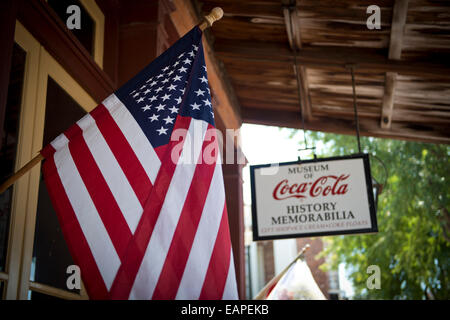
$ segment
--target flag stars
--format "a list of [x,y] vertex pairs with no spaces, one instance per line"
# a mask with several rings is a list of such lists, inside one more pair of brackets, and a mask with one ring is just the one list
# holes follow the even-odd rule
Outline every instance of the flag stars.
[[157,76],[158,79],[164,76],[164,74],[162,73]]
[[170,123],[170,124],[174,124],[173,123],[174,118],[172,118],[169,116],[167,116],[167,117],[162,120],[164,120],[166,125]]
[[187,54],[191,57],[194,57],[195,56],[194,51],[191,51]]
[[161,70],[165,71],[163,72],[166,72],[169,68],[169,66],[167,66]]
[[139,92],[135,92],[137,93],[133,94],[133,96],[135,99],[138,95],[139,96],[140,93]]
[[150,89],[146,89],[144,93],[145,94],[149,93],[150,92],[152,91]]
[[157,106],[156,107],[157,111],[165,110],[164,109],[165,105],[162,105],[161,103]]
[[154,96],[156,95],[153,96],[149,98],[150,102],[152,102],[156,100],[157,100],[158,96]]
[[196,96],[201,96],[199,95],[203,96],[205,92],[206,91],[204,91],[200,89],[196,90],[198,91],[193,91],[198,95]]
[[179,59],[184,56],[184,53],[181,53],[178,57]]
[[181,96],[177,98],[174,100],[178,103],[176,104],[180,104],[182,100],[181,97]]
[[177,75],[176,74],[173,81],[175,82],[176,81],[181,81],[181,76]]
[[212,106],[211,102],[207,99],[202,101],[205,102],[203,103],[207,106],[211,107]]
[[145,100],[143,99],[145,98],[141,97],[137,100],[137,103],[139,103],[143,101]]
[[207,77],[206,79],[205,76],[203,76],[200,78],[198,79],[201,80],[202,83],[208,83]]
[[172,112],[170,113],[178,113],[179,108],[177,108],[174,106],[171,108],[168,109]]
[[183,59],[184,64],[191,64],[191,60],[187,58],[184,60]]
[[164,83],[164,84],[170,81],[169,80],[168,78],[165,79],[161,82]]
[[167,129],[162,126],[160,127],[162,128],[155,130],[160,134],[158,135],[167,134],[167,130],[169,129]]
[[198,50],[198,46],[194,45],[193,44],[194,51],[197,51]]
[[202,105],[200,105],[195,102],[193,102],[195,103],[190,105],[192,108],[192,110],[200,110],[200,106]]
[[143,109],[141,110],[145,111],[150,110],[151,106],[149,105],[147,105],[141,108]]
[[159,115],[155,114],[154,114],[150,117],[148,118],[152,121],[150,122],[157,121],[158,121]]
[[188,70],[184,67],[181,67],[179,70],[180,73],[186,72]]
[[158,93],[163,90],[163,87],[160,87],[155,90],[156,92],[157,93]]
[[176,85],[171,84],[168,88],[169,91],[175,90],[176,89]]
[[150,87],[152,87],[157,84],[157,81],[153,81],[150,83]]
[[165,101],[170,98],[171,95],[170,94],[166,94],[160,98],[164,99],[162,100]]

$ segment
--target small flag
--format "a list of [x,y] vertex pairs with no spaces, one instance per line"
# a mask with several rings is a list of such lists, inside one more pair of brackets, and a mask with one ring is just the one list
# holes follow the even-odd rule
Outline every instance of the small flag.
[[301,259],[297,259],[297,261],[293,264],[290,267],[273,288],[268,295],[267,300],[327,300],[315,281],[309,268],[306,262]]
[[203,49],[200,29],[195,27],[141,72],[43,149],[42,154],[45,158],[43,169],[44,178],[71,254],[81,270],[81,275],[90,298],[97,299],[237,299],[237,289],[228,222],[223,179]]

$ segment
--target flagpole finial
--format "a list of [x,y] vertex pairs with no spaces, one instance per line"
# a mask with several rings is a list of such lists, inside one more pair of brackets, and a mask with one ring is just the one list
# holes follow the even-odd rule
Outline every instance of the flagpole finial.
[[220,20],[223,16],[224,13],[221,7],[216,7],[212,9],[212,10],[209,15],[204,16],[204,20],[200,25],[199,27],[202,31],[209,27],[211,27],[214,22]]

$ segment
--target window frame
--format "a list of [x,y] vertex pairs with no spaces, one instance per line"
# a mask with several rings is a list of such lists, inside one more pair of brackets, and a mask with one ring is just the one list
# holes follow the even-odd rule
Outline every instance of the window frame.
[[[31,159],[42,149],[47,91],[47,84],[49,76],[88,113],[98,104],[78,83],[46,50],[26,29],[20,22],[16,20],[15,41],[26,53],[25,70],[23,88],[16,162],[16,170],[20,168]],[[29,290],[38,292],[65,299],[89,299],[83,285],[79,294],[52,287],[41,283],[30,281],[30,275],[33,251],[41,165],[38,164],[14,184],[6,265],[6,272],[0,273],[0,277],[6,284],[6,291],[4,295],[6,299],[28,299]]]

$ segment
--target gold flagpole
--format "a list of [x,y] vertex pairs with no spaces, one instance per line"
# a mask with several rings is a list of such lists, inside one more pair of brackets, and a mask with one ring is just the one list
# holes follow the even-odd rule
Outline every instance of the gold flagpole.
[[[0,194],[7,190],[10,186],[14,184],[17,180],[25,174],[44,159],[44,158],[40,153],[36,156],[5,181],[0,185]],[[209,14],[205,16],[202,23],[200,23],[199,27],[202,31],[209,27],[211,27],[214,22],[220,20],[223,16],[223,10],[219,7],[215,7]]]
[[282,272],[277,275],[268,282],[264,288],[252,299],[255,300],[261,300],[265,299],[269,290],[274,287],[274,286],[282,277],[294,263],[298,260],[303,258],[306,251],[310,248],[310,244],[306,244],[300,251],[296,258],[285,268],[282,271]]

